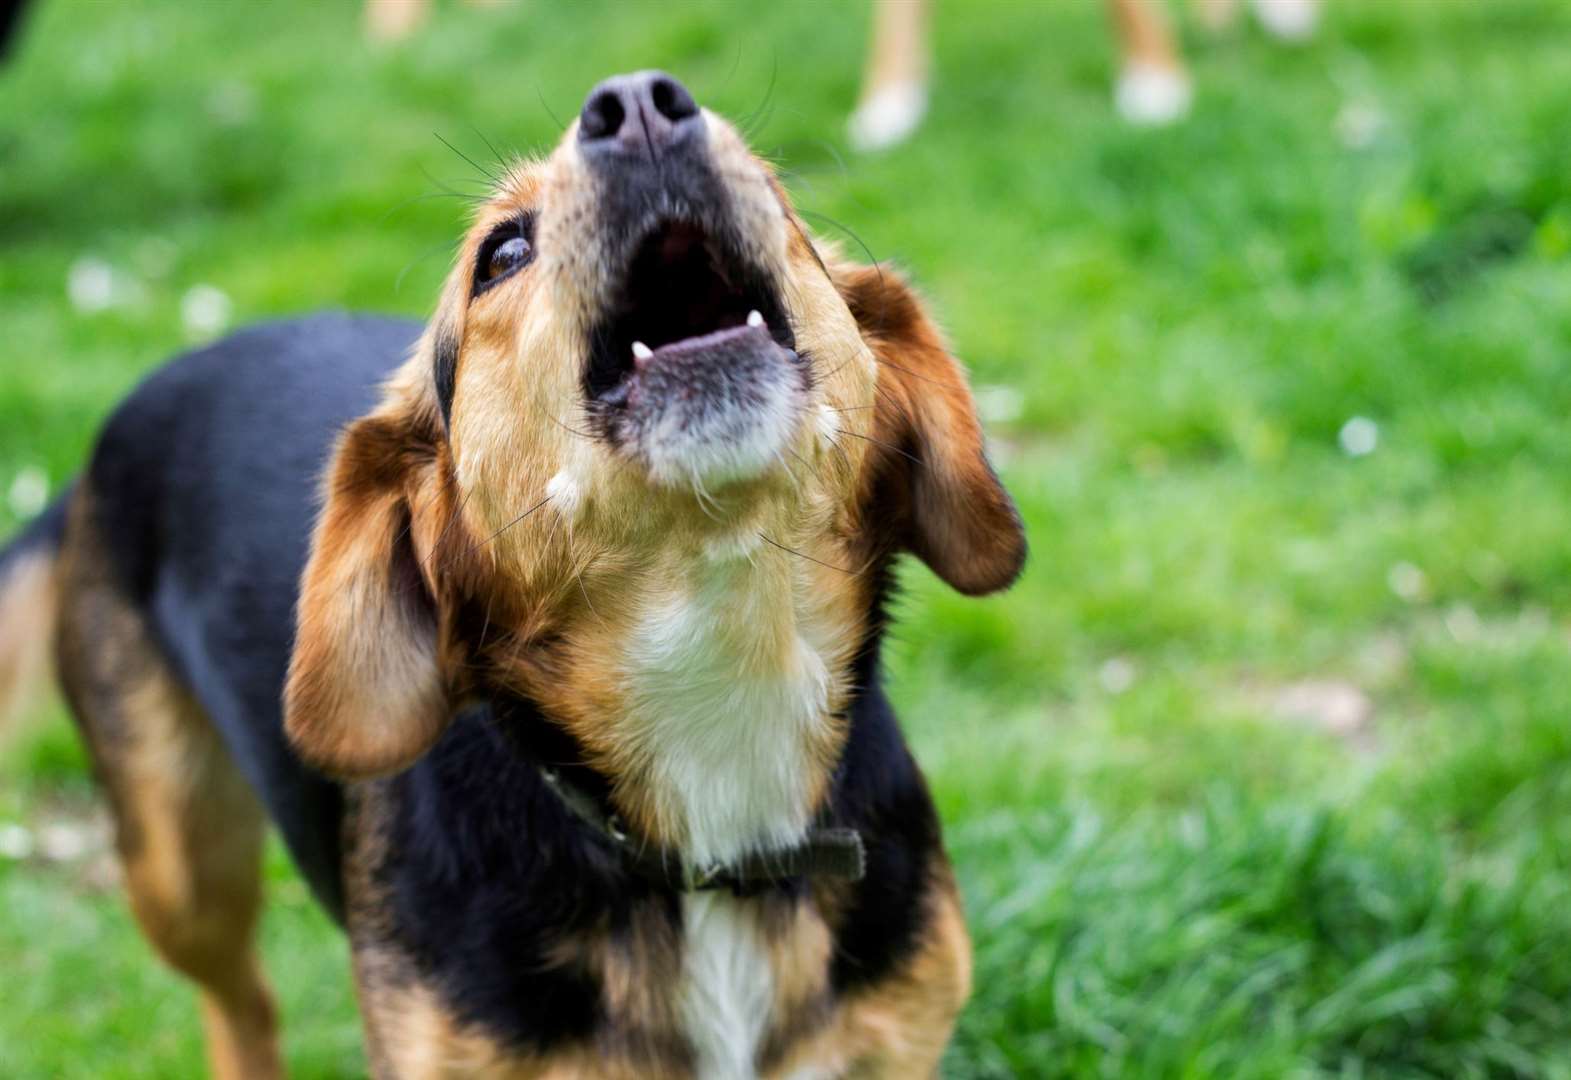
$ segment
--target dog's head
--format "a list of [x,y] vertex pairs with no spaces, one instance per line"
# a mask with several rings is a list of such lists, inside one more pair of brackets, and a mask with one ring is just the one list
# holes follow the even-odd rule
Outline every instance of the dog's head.
[[288,734],[305,758],[338,775],[365,775],[403,767],[426,750],[465,697],[505,688],[528,695],[594,745],[593,712],[627,707],[619,665],[651,596],[734,563],[775,575],[785,604],[815,630],[834,666],[844,670],[872,631],[867,624],[889,558],[908,549],[959,591],[977,595],[1007,586],[1021,567],[1025,544],[1016,511],[987,463],[967,381],[914,293],[889,270],[847,264],[813,245],[772,172],[724,120],[698,107],[677,81],[656,72],[601,83],[550,158],[513,167],[478,212],[417,353],[388,386],[381,406],[345,431],[336,452],[304,582],[286,701]]

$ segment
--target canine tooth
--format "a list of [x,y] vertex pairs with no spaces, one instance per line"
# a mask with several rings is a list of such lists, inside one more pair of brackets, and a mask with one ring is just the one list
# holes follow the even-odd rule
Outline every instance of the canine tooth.
[[750,311],[746,319],[748,327],[763,327],[765,324],[765,320],[759,311],[755,309]]
[[642,360],[649,359],[653,354],[652,350],[641,341],[634,341],[632,344],[632,353],[635,358]]

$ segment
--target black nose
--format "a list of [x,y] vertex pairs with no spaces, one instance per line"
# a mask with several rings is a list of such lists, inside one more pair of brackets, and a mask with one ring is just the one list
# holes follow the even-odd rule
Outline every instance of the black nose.
[[578,136],[584,152],[597,156],[621,156],[631,154],[656,158],[692,140],[702,129],[703,121],[695,101],[685,87],[670,75],[657,71],[646,71],[608,78],[591,90],[582,109]]

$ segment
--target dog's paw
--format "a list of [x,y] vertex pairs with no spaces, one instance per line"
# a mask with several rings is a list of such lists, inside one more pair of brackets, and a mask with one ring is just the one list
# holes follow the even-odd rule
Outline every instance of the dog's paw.
[[1256,17],[1267,32],[1284,41],[1300,42],[1312,37],[1317,25],[1319,12],[1318,0],[1254,0],[1254,9]]
[[1189,112],[1193,92],[1187,74],[1179,68],[1132,61],[1121,72],[1115,88],[1115,104],[1120,114],[1130,123],[1150,126],[1170,124],[1182,118]]
[[861,152],[871,152],[889,148],[907,139],[919,125],[927,110],[927,87],[920,83],[902,82],[882,87],[869,96],[851,115],[847,124],[847,136],[852,147]]

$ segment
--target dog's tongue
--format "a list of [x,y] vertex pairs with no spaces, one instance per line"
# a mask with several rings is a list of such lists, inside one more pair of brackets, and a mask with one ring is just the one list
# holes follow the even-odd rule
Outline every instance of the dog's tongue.
[[687,398],[710,393],[726,395],[774,366],[795,357],[793,352],[776,342],[765,325],[749,323],[675,341],[652,350],[639,341],[632,346],[634,368],[629,376],[600,398],[606,404],[620,406],[634,400],[659,401],[675,396]]
[[679,361],[685,357],[721,350],[748,350],[776,346],[765,325],[744,324],[672,342],[651,351],[638,342],[633,347],[635,371],[642,371],[651,365],[671,361]]

